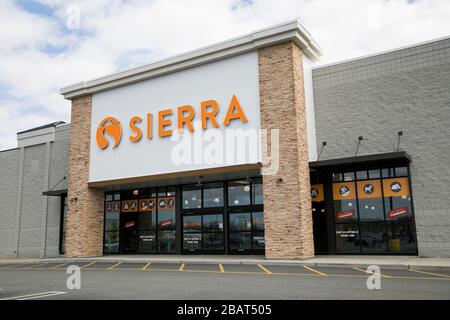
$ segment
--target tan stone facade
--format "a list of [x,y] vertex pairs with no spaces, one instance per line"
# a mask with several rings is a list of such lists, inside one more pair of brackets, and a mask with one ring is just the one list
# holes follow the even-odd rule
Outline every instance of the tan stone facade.
[[80,257],[101,256],[103,251],[103,237],[104,201],[103,190],[92,189],[88,188],[89,170],[91,117],[92,95],[82,97],[72,100],[70,139],[69,171],[68,178],[68,208],[66,224],[65,255],[69,257]]
[[300,48],[292,42],[288,42],[264,48],[259,50],[259,74],[261,114],[261,128],[266,129],[280,129],[280,164],[278,174],[264,176],[263,180],[264,192],[265,232],[265,246],[266,258],[273,259],[295,259],[308,258],[314,255],[313,231],[311,211],[310,180],[308,154],[306,108],[305,103],[303,71],[303,54]]
[[[261,112],[261,128],[266,129],[280,129],[280,165],[278,174],[263,176],[264,194],[266,257],[272,259],[295,259],[312,257],[314,253],[311,207],[306,114],[303,77],[303,54],[300,48],[291,41],[259,49],[259,77]],[[104,190],[88,188],[89,170],[92,95],[75,98],[72,102],[72,115],[68,186],[68,209],[65,250],[68,257],[77,257],[100,256],[103,250],[104,202]]]

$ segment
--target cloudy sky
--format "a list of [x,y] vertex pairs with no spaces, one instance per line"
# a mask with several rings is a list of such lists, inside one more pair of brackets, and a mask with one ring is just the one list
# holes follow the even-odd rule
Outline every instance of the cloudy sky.
[[289,20],[298,18],[324,50],[324,56],[320,64],[328,63],[412,44],[450,35],[450,1],[444,0],[177,0],[0,0],[0,150],[16,147],[16,132],[58,120],[70,121],[70,104],[59,95],[59,89],[63,86],[149,63],[167,57]]

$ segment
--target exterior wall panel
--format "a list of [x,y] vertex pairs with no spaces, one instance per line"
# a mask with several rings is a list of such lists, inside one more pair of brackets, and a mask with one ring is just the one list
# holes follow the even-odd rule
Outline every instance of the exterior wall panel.
[[450,256],[450,193],[448,187],[450,183],[450,139],[450,39],[447,39],[415,47],[326,67],[316,68],[313,73],[316,125],[318,149],[323,141],[328,141],[320,160],[354,156],[358,141],[358,136],[363,136],[365,140],[360,145],[358,155],[392,152],[397,150],[397,131],[403,131],[399,150],[406,151],[412,157],[411,168],[411,178],[419,251],[420,256]]

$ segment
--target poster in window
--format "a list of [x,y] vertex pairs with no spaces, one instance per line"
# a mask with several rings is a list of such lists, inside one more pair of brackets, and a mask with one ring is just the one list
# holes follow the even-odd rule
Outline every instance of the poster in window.
[[138,210],[138,201],[136,200],[125,200],[123,201],[122,202],[122,212],[137,212]]
[[167,210],[174,210],[176,209],[175,204],[175,197],[160,197],[162,198],[158,198],[158,210],[162,211]]
[[106,202],[106,213],[116,213],[120,212],[120,201],[109,201],[111,202]]
[[357,186],[358,198],[361,199],[368,199],[381,198],[382,196],[381,180],[364,180],[363,181],[359,181],[357,182]]
[[155,210],[156,204],[156,199],[154,198],[148,198],[144,199],[140,199],[139,202],[139,211],[142,212],[152,212]]
[[314,202],[320,202],[324,201],[323,184],[317,184],[315,185],[311,185],[311,200]]
[[355,183],[353,182],[345,182],[341,183],[333,183],[333,199],[336,200],[341,200],[356,199]]
[[408,178],[391,178],[387,179],[383,179],[383,188],[384,196],[387,197],[397,197],[406,196],[406,197],[410,195],[409,188],[409,182]]

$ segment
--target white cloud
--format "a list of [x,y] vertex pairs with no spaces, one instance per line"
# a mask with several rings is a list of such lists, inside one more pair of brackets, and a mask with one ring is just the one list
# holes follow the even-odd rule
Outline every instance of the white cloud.
[[[321,63],[327,63],[381,51],[449,35],[450,25],[450,2],[446,0],[418,0],[411,4],[406,0],[256,0],[252,1],[224,0],[127,0],[35,0],[52,8],[54,17],[30,13],[11,0],[1,0],[0,8],[0,150],[16,146],[15,132],[58,120],[70,121],[70,104],[59,95],[59,87],[122,70],[247,33],[257,29],[296,18],[300,20],[324,50],[324,56]],[[67,9],[71,5],[77,5],[81,10],[81,30],[70,30],[66,29]]]

